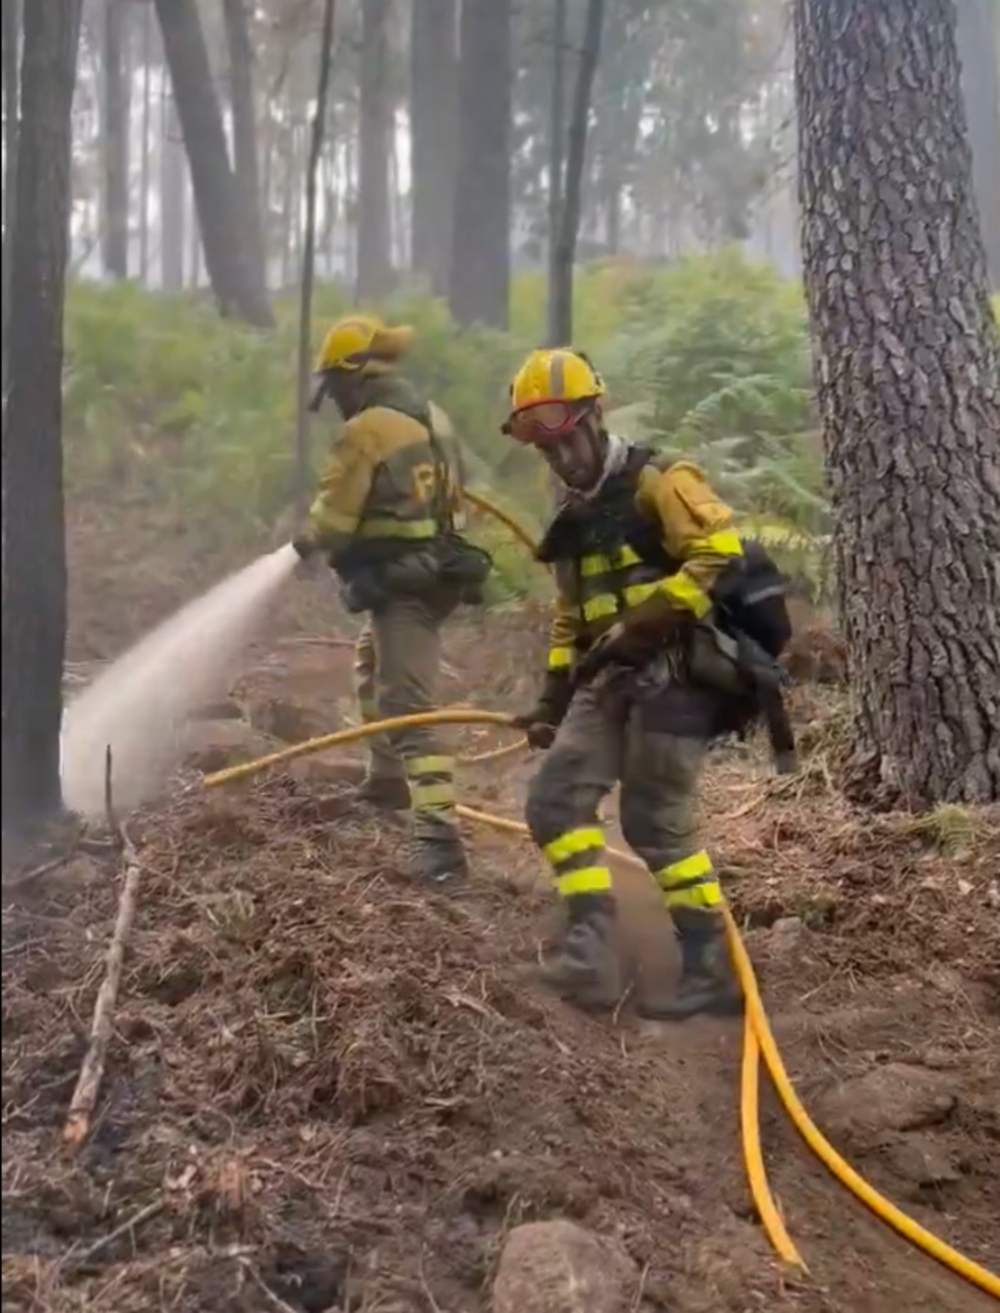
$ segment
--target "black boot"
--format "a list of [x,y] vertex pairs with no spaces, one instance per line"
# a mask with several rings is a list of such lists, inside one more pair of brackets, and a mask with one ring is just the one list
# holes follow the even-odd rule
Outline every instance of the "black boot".
[[647,1019],[680,1021],[701,1013],[717,1015],[739,1015],[743,1006],[742,996],[729,956],[723,919],[720,913],[701,909],[679,908],[671,912],[681,949],[682,961],[681,977],[676,991],[642,994],[636,1006],[637,1014]]
[[412,841],[410,865],[412,873],[417,879],[437,886],[452,885],[462,882],[469,874],[468,861],[464,845],[457,828],[449,825],[425,833],[417,832]]
[[612,1007],[618,1002],[621,992],[621,971],[614,939],[615,917],[615,903],[611,894],[579,894],[568,899],[569,924],[562,947],[553,961],[542,968],[541,975],[544,982],[561,996],[583,1008],[594,1009]]

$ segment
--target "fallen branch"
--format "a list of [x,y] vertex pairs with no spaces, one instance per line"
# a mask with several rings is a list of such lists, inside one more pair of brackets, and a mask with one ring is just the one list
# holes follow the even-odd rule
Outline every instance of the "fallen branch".
[[118,839],[124,867],[124,879],[114,931],[107,951],[105,976],[96,999],[92,1020],[89,1044],[71,1101],[63,1133],[63,1144],[71,1150],[77,1149],[88,1135],[105,1066],[108,1048],[113,1031],[114,1012],[127,943],[135,913],[141,871],[135,850],[123,826],[115,816],[111,789],[112,757],[109,746],[106,755],[105,798],[109,824]]
[[161,1214],[166,1209],[166,1200],[158,1199],[136,1212],[109,1233],[95,1242],[86,1250],[72,1261],[75,1266],[83,1267],[91,1263],[116,1241],[123,1236],[133,1232],[144,1223]]

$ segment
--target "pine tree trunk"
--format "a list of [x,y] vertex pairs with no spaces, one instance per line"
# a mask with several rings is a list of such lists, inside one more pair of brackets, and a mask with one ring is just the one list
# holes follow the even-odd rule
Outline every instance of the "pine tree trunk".
[[105,0],[103,63],[103,208],[102,251],[104,272],[117,280],[128,277],[129,212],[129,142],[130,106],[129,61],[127,47],[128,19],[127,0]]
[[163,288],[172,291],[180,291],[184,288],[187,169],[176,111],[169,88],[165,88],[163,94],[160,175],[161,213],[161,255]]
[[2,822],[4,839],[60,812],[59,756],[66,618],[66,575],[61,424],[64,290],[71,200],[70,169],[73,94],[82,0],[61,0],[58,5],[29,2],[25,7],[17,213],[12,234],[11,315],[8,391],[4,398],[2,448],[3,552],[2,585]]
[[391,0],[367,0],[362,9],[362,35],[359,120],[359,209],[356,295],[361,301],[378,301],[392,289],[391,243],[390,156],[392,132],[391,106],[389,99],[389,58],[388,25]]
[[253,244],[241,197],[229,159],[224,129],[211,74],[208,55],[195,0],[155,0],[167,63],[190,169],[203,251],[212,288],[221,314],[261,327],[273,327],[274,321],[259,263],[254,257]]
[[963,75],[963,86],[973,158],[973,175],[992,286],[1000,291],[1000,69],[1000,9],[995,0],[962,0],[958,5],[958,46]]
[[454,318],[462,324],[481,323],[505,330],[509,321],[510,261],[510,194],[512,99],[512,0],[463,0],[460,27],[459,119],[460,139],[449,285],[449,301]]
[[141,51],[143,76],[142,81],[142,103],[139,199],[139,269],[140,281],[145,287],[149,277],[149,196],[151,137],[150,127],[151,115],[151,78],[153,15],[149,5],[144,5],[141,15],[142,32]]
[[0,276],[2,287],[2,308],[0,312],[0,353],[2,357],[2,378],[0,382],[0,395],[6,396],[8,364],[7,337],[11,268],[10,249],[16,203],[17,157],[18,130],[21,16],[21,0],[4,0],[2,10],[3,101],[4,105],[3,218],[2,269]]
[[260,277],[266,286],[266,266],[261,214],[261,194],[257,134],[256,99],[254,85],[254,59],[245,0],[223,0],[230,68],[230,92],[233,121],[233,152],[236,180],[240,191],[254,259],[261,270]]
[[885,7],[866,0],[796,0],[799,165],[805,276],[815,341],[816,377],[830,473],[840,611],[851,658],[859,764],[867,768],[858,783],[878,788],[910,805],[996,801],[1000,792],[1000,348],[987,297],[985,258],[973,200],[971,159],[959,81],[953,0],[897,0]]
[[412,268],[416,274],[426,280],[434,293],[441,296],[447,292],[458,148],[458,65],[456,0],[413,0],[412,34],[410,56],[411,187],[412,203]]
[[580,226],[587,137],[593,83],[599,58],[604,16],[604,0],[588,0],[584,38],[575,84],[565,168],[565,186],[559,216],[559,227],[553,255],[553,269],[550,281],[549,336],[552,344],[570,344],[573,337],[573,281],[577,239]]

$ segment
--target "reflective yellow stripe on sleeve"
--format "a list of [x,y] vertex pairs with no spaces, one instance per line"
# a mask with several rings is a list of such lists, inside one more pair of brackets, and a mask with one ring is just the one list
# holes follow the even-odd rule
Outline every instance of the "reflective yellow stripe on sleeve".
[[436,536],[438,531],[436,523],[432,519],[410,520],[402,520],[389,517],[371,517],[363,520],[357,528],[358,536],[364,538],[383,538],[430,539]]
[[574,649],[570,647],[552,647],[548,655],[548,670],[553,671],[568,669],[573,665],[574,657]]
[[321,499],[315,502],[310,512],[309,518],[312,524],[322,533],[351,534],[355,533],[358,527],[358,518],[334,510],[328,506]]
[[691,611],[699,620],[711,609],[711,599],[683,569],[674,574],[662,581],[660,586],[669,599],[677,606]]
[[722,530],[704,538],[695,540],[689,544],[688,550],[690,554],[703,554],[721,556],[739,556],[743,554],[742,544],[738,533],[732,530]]

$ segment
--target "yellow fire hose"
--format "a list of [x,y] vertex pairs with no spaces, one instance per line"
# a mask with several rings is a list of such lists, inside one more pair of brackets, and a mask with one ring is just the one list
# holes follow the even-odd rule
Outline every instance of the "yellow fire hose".
[[[745,1165],[756,1207],[773,1246],[783,1259],[804,1269],[805,1265],[787,1232],[768,1185],[761,1148],[757,1104],[759,1056],[763,1058],[783,1106],[810,1149],[845,1187],[873,1212],[913,1244],[980,1289],[1000,1300],[1000,1277],[954,1250],[884,1198],[836,1152],[812,1121],[795,1092],[781,1058],[762,1003],[753,968],[731,913],[724,907],[729,946],[746,1001],[743,1065],[741,1084],[741,1122]],[[398,717],[329,734],[203,777],[207,789],[246,779],[272,766],[381,733],[414,726],[451,723],[510,725],[510,717],[496,712],[456,709]],[[460,805],[457,812],[464,818],[507,833],[526,837],[528,828],[521,823]],[[609,848],[610,858],[646,870],[640,861],[630,854]]]

